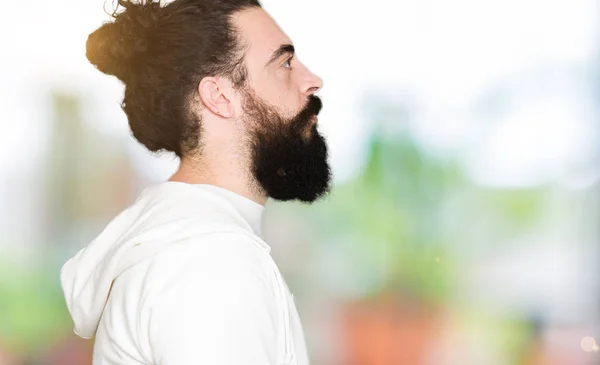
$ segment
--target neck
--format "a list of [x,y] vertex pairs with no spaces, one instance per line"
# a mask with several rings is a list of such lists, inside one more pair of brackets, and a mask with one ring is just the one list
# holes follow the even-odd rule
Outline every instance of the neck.
[[206,156],[202,159],[187,157],[182,158],[178,170],[168,180],[192,184],[207,184],[217,186],[226,189],[243,196],[264,206],[267,200],[266,194],[250,178],[246,168],[236,159],[231,156],[222,157],[220,158],[209,158]]

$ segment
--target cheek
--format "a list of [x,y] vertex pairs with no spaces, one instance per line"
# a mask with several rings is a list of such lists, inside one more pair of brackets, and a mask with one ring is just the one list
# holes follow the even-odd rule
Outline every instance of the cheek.
[[292,85],[291,78],[287,76],[286,72],[278,72],[265,79],[258,89],[265,99],[272,103],[277,105],[281,103],[286,101],[286,99],[291,93],[292,89]]
[[297,114],[305,105],[307,101],[306,95],[303,95],[298,84],[298,80],[294,79],[293,71],[288,73],[285,82],[280,84],[280,88],[277,96],[279,100],[280,104],[279,105],[285,106],[286,110],[293,114]]
[[300,91],[293,71],[289,71],[281,70],[264,79],[260,85],[256,85],[256,89],[259,95],[267,102],[278,110],[282,116],[289,117],[295,116],[304,106],[306,102],[306,97],[303,97]]
[[304,106],[302,101],[297,94],[293,93],[289,94],[281,97],[280,108],[285,111],[285,116],[289,118],[296,116]]
[[290,84],[276,83],[272,83],[273,88],[269,92],[268,100],[273,105],[285,116],[290,117],[296,114],[303,106],[301,96],[296,89],[290,86]]

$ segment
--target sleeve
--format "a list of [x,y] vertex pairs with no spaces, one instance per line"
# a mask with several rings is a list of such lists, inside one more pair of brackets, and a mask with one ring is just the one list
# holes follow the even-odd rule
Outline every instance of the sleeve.
[[211,242],[210,252],[186,253],[177,265],[176,274],[169,280],[170,284],[159,292],[150,311],[149,340],[153,357],[156,365],[240,365],[244,364],[263,365],[275,365],[277,361],[277,306],[269,270],[257,256],[262,254],[245,236],[229,235],[219,238],[218,242]]

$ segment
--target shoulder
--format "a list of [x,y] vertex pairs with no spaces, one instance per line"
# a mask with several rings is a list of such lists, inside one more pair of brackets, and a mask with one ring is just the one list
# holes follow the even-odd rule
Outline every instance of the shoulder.
[[250,289],[274,294],[274,274],[271,257],[257,244],[256,240],[250,235],[238,232],[221,232],[208,234],[187,239],[174,244],[154,257],[147,263],[145,288],[147,304],[154,306],[170,297],[176,297],[193,295],[238,293],[241,295]]
[[[157,254],[133,266],[122,274],[116,281],[108,303],[110,313],[123,313],[127,316],[112,322],[129,324],[129,328],[134,328],[139,344],[147,356],[172,351],[179,351],[184,354],[197,348],[199,342],[220,344],[225,344],[233,333],[242,336],[238,342],[244,343],[244,339],[257,337],[269,344],[273,343],[276,333],[271,330],[277,327],[280,319],[281,305],[277,298],[277,283],[274,264],[269,254],[259,245],[251,234],[230,231],[206,234],[171,243]],[[181,356],[174,363],[184,364],[186,356]],[[205,363],[214,363],[211,358]]]
[[[274,265],[266,252],[256,244],[251,236],[235,233],[220,233],[198,239],[191,239],[159,254],[149,262],[146,281],[146,298],[140,313],[140,330],[158,362],[185,364],[192,360],[196,363],[219,363],[236,364],[243,363],[245,359],[257,359],[251,363],[272,364],[277,353],[281,306],[277,298]],[[232,346],[237,351],[231,352]],[[200,345],[203,351],[198,351]]]

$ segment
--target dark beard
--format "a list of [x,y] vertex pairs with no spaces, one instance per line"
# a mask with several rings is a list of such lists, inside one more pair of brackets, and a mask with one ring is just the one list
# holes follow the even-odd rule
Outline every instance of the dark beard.
[[251,91],[244,91],[243,105],[247,120],[250,124],[250,140],[251,172],[262,190],[271,198],[280,201],[297,200],[308,203],[313,202],[330,192],[331,172],[328,162],[328,151],[325,139],[319,134],[316,124],[312,125],[311,118],[319,113],[322,107],[322,102],[318,97],[311,95],[306,106],[293,118],[283,118],[274,107],[270,106]]

